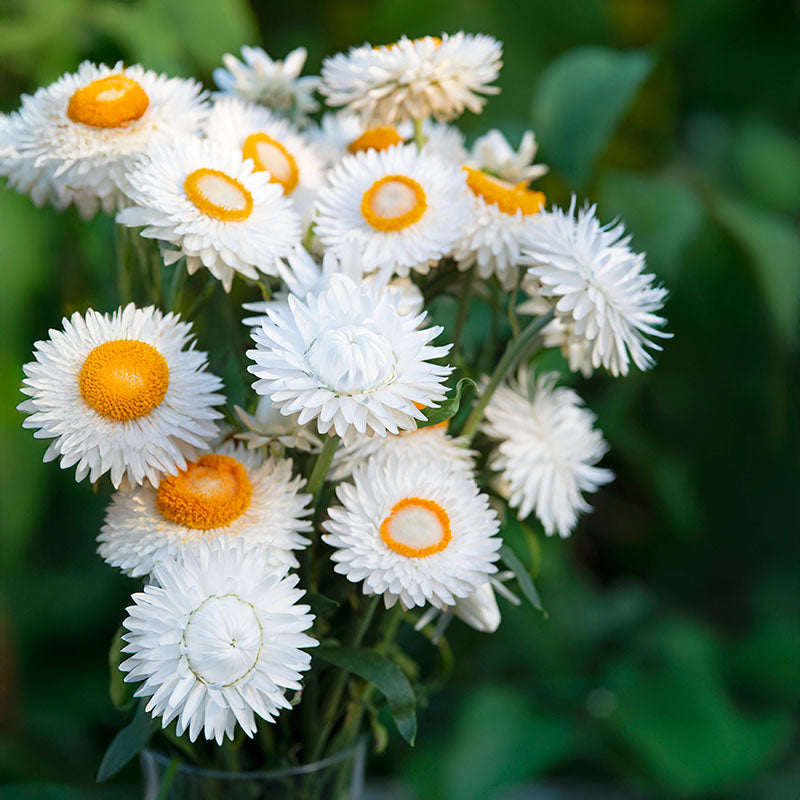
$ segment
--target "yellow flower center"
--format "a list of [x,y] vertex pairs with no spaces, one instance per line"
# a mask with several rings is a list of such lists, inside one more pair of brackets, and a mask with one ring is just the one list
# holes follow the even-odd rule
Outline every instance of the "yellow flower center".
[[184,189],[189,200],[204,214],[225,222],[246,220],[253,211],[253,199],[251,193],[237,180],[218,170],[202,168],[191,172],[184,181]]
[[104,78],[96,80],[84,87],[77,89],[70,98],[67,109],[67,115],[71,121],[101,128],[113,128],[122,126],[141,117],[149,107],[149,97],[138,82],[122,74],[113,74]]
[[249,158],[253,160],[256,171],[267,171],[270,175],[270,182],[279,183],[283,188],[286,195],[290,194],[297,186],[299,181],[299,173],[295,158],[280,142],[263,133],[254,133],[247,137],[243,146],[243,158]]
[[169,369],[165,358],[150,344],[133,340],[112,340],[95,347],[86,358],[78,376],[79,390],[86,404],[99,414],[117,422],[125,422],[148,415],[164,400],[169,384]]
[[542,192],[528,190],[525,180],[515,185],[487,174],[479,170],[464,166],[464,170],[467,174],[467,184],[475,196],[482,197],[487,203],[496,205],[503,213],[513,215],[520,211],[525,215],[534,215],[544,207],[546,197]]
[[437,502],[418,497],[405,497],[397,503],[380,525],[380,535],[383,542],[392,550],[407,557],[422,558],[444,550],[452,539],[449,515]]
[[403,229],[419,221],[422,217],[427,207],[425,192],[420,184],[411,178],[403,175],[387,175],[377,181],[364,193],[361,204],[361,211],[365,220],[376,230],[387,232]]
[[403,138],[395,128],[390,126],[376,126],[378,127],[369,128],[349,144],[347,148],[351,154],[372,149],[380,151],[403,142]]
[[237,459],[226,455],[208,454],[189,464],[184,470],[173,476],[167,476],[160,483],[155,499],[156,508],[164,518],[193,529],[206,530],[227,526],[243,514],[250,506],[252,495],[252,485],[244,467]]

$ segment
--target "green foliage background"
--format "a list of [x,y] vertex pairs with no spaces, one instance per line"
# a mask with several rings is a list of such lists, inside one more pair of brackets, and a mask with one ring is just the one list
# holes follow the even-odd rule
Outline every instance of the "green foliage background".
[[[454,624],[449,638],[456,657],[450,682],[424,709],[416,749],[394,742],[376,768],[395,775],[423,800],[503,798],[504,787],[533,780],[578,789],[578,797],[781,799],[800,797],[797,713],[800,688],[798,337],[800,301],[800,151],[797,98],[800,94],[798,6],[778,0],[519,0],[379,0],[319,0],[275,5],[234,0],[5,0],[0,3],[0,110],[17,108],[18,96],[73,70],[81,59],[139,61],[154,69],[209,80],[222,54],[259,41],[276,57],[303,43],[313,72],[325,55],[356,43],[463,29],[493,34],[506,43],[500,94],[482,116],[462,120],[471,135],[499,125],[514,142],[533,123],[552,172],[541,184],[551,202],[568,203],[570,188],[600,204],[601,218],[622,217],[671,293],[666,312],[674,335],[653,372],[618,380],[599,376],[580,387],[611,444],[616,481],[596,495],[595,509],[569,541],[519,540],[550,616],[506,606],[500,632],[490,638]],[[91,788],[102,751],[122,721],[108,699],[106,653],[133,585],[102,564],[93,549],[106,500],[41,459],[45,446],[20,428],[18,383],[33,342],[73,309],[114,306],[112,231],[108,219],[83,224],[72,211],[60,216],[0,187],[0,777],[10,783],[41,782],[38,787],[0,789],[0,797],[136,797],[134,767],[109,788]],[[424,661],[428,645],[408,634],[405,645]],[[478,342],[483,321],[476,312],[465,335]]]

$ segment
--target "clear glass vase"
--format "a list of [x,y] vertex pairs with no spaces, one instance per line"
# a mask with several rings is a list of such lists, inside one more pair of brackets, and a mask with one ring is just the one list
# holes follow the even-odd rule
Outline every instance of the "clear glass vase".
[[313,763],[296,767],[266,771],[240,773],[206,769],[172,761],[168,756],[146,749],[141,755],[144,789],[144,800],[361,800],[362,796],[366,755],[366,740],[361,740],[353,746],[335,755]]

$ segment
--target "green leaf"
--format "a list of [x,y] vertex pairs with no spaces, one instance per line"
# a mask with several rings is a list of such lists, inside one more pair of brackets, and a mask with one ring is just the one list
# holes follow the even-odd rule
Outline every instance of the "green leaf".
[[152,730],[152,719],[145,711],[145,701],[139,703],[133,718],[130,723],[116,734],[105,754],[100,765],[96,779],[99,784],[115,774],[127,764],[148,743]]
[[109,666],[110,670],[109,681],[109,694],[115,709],[122,711],[126,711],[130,709],[135,701],[133,696],[134,688],[131,684],[125,682],[119,667],[124,655],[121,651],[124,644],[122,637],[125,628],[120,627],[112,640],[109,650]]
[[770,320],[778,336],[789,346],[796,342],[800,317],[800,235],[789,217],[740,201],[719,194],[712,198],[711,210],[718,222],[742,249],[750,260],[769,312]]
[[583,186],[590,175],[595,161],[602,152],[651,69],[653,61],[648,54],[639,51],[621,52],[599,47],[587,47],[568,51],[550,64],[540,77],[531,108],[532,119],[546,161],[565,175],[568,180],[579,188]]
[[460,407],[462,394],[466,385],[470,385],[477,390],[477,383],[473,380],[469,378],[461,378],[458,382],[452,395],[447,399],[438,407],[428,407],[422,411],[426,418],[424,421],[417,421],[417,428],[423,428],[439,424],[447,421],[457,414]]
[[502,560],[514,573],[519,585],[520,590],[529,602],[546,616],[548,615],[543,606],[537,590],[531,577],[524,565],[510,547],[504,544],[500,549],[500,555]]
[[416,706],[416,697],[411,683],[394,661],[368,648],[357,648],[321,646],[314,649],[314,655],[335,666],[359,676],[371,683],[385,696],[398,730],[403,737],[409,744],[414,745],[417,731]]

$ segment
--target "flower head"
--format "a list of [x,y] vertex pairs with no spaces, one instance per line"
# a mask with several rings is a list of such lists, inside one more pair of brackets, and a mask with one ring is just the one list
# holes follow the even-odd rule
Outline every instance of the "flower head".
[[528,130],[523,134],[518,151],[514,150],[500,130],[493,129],[475,140],[468,163],[473,167],[491,174],[505,181],[515,184],[522,182],[529,183],[549,172],[546,165],[533,163],[538,147],[533,131]]
[[497,78],[501,65],[502,45],[491,36],[459,33],[453,35],[429,36],[411,40],[404,36],[396,43],[376,47],[366,44],[326,59],[323,64],[321,91],[330,106],[346,106],[349,111],[359,114],[366,125],[392,125],[410,118],[423,119],[430,115],[443,119],[453,119],[466,109],[479,114],[485,102],[483,95],[496,94],[499,90],[490,84]]
[[151,150],[148,155],[129,175],[131,187],[128,194],[134,205],[119,212],[117,222],[130,227],[147,226],[140,232],[143,237],[158,239],[165,244],[162,253],[166,264],[172,264],[185,256],[187,270],[191,274],[205,266],[229,292],[236,272],[254,280],[262,273],[275,275],[279,258],[286,256],[300,239],[299,219],[279,185],[271,182],[269,173],[252,171],[250,162],[242,161],[241,154],[219,144],[187,136],[180,144]]
[[107,316],[90,309],[83,316],[75,312],[49,340],[36,342],[35,360],[24,366],[23,392],[30,397],[17,407],[29,415],[22,425],[35,429],[37,438],[54,438],[45,455],[45,462],[60,456],[62,469],[76,465],[76,480],[88,477],[93,482],[108,471],[116,488],[125,476],[131,484],[140,484],[146,479],[157,485],[162,474],[174,474],[219,434],[215,420],[223,416],[213,407],[224,403],[221,380],[206,371],[206,354],[186,345],[191,342],[191,325],[151,307],[139,309],[130,304]]
[[600,431],[594,428],[595,416],[572,389],[555,386],[557,373],[547,373],[536,378],[521,368],[516,384],[512,381],[497,387],[485,412],[486,420],[482,429],[486,435],[500,442],[490,460],[490,468],[501,473],[501,480],[506,484],[509,503],[523,520],[534,510],[549,536],[557,531],[562,537],[568,536],[577,523],[578,513],[591,510],[582,493],[593,492],[613,478],[612,471],[595,466],[608,449]]
[[443,469],[441,462],[428,460],[423,454],[398,454],[382,463],[372,460],[356,468],[352,483],[342,483],[337,488],[337,496],[342,505],[329,510],[330,519],[323,523],[326,534],[323,539],[334,548],[335,570],[354,582],[363,582],[364,594],[382,594],[387,608],[398,601],[406,608],[429,604],[441,608],[454,605],[458,598],[467,598],[494,573],[501,540],[496,536],[499,526],[497,517],[469,473]]
[[292,448],[307,452],[319,450],[323,444],[310,424],[298,425],[297,415],[284,416],[272,404],[268,397],[260,397],[254,414],[250,414],[238,406],[234,407],[236,412],[246,431],[234,434],[237,439],[246,443],[248,449],[257,449],[263,447],[275,447]]
[[152,582],[132,597],[134,604],[127,609],[123,652],[130,656],[120,666],[127,682],[142,682],[134,696],[150,698],[145,709],[155,717],[161,717],[163,728],[176,718],[178,736],[187,731],[191,742],[200,734],[221,744],[226,736],[232,740],[236,723],[251,738],[256,730],[255,716],[272,722],[282,708],[291,708],[284,692],[300,689],[301,672],[310,668],[310,656],[301,649],[317,645],[317,641],[304,633],[313,622],[308,606],[297,603],[304,593],[296,588],[298,577],[271,567],[267,550],[247,549],[242,543],[215,542],[186,552],[181,561],[165,559],[153,567]]
[[602,366],[616,376],[628,374],[631,360],[642,371],[655,363],[648,350],[661,350],[660,346],[649,337],[667,338],[671,335],[659,330],[667,321],[656,313],[662,308],[667,293],[664,288],[654,285],[654,276],[645,272],[645,255],[632,253],[622,224],[602,226],[595,216],[596,206],[584,207],[575,214],[576,202],[574,196],[567,212],[557,208],[539,215],[523,250],[529,289],[535,294],[553,304],[557,320],[563,324],[565,350],[578,349],[583,356],[570,361],[581,363],[585,371]]
[[287,415],[299,412],[299,425],[316,419],[319,433],[334,432],[348,441],[358,432],[382,435],[413,427],[422,414],[415,404],[436,405],[444,396],[443,382],[452,369],[429,362],[448,353],[449,346],[435,347],[428,344],[443,330],[439,327],[418,329],[424,315],[401,315],[398,297],[381,286],[357,284],[345,275],[337,275],[319,295],[309,294],[304,301],[290,295],[287,308],[269,309],[263,324],[252,333],[257,347],[247,354],[256,363],[248,368],[256,377],[255,392],[267,396]]

